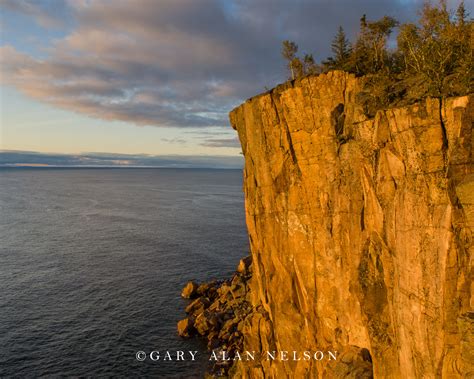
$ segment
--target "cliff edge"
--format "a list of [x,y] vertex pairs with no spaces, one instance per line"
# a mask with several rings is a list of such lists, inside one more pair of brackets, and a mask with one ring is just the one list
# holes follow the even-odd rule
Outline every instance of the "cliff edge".
[[238,132],[245,158],[244,181],[246,215],[252,258],[253,274],[249,284],[249,299],[254,311],[243,321],[244,351],[337,351],[337,360],[273,360],[237,361],[233,373],[237,377],[358,378],[366,377],[387,378],[474,377],[474,293],[472,261],[474,250],[474,174],[473,149],[474,95],[444,100],[428,99],[406,107],[378,111],[375,118],[367,118],[357,100],[364,80],[347,73],[335,71],[323,75],[306,77],[250,99],[230,113],[231,124]]

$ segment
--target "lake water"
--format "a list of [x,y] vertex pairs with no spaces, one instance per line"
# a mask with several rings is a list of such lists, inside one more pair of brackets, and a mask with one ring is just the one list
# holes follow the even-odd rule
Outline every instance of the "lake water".
[[[235,269],[240,258],[248,254],[248,241],[245,225],[241,170],[160,169],[0,169],[0,377],[73,376],[93,376],[183,378],[202,377],[209,357],[203,342],[198,339],[184,340],[176,335],[176,322],[185,316],[184,309],[186,302],[179,297],[184,284],[192,278],[199,281],[228,277]],[[198,350],[197,361],[136,361],[136,351],[154,351]]]

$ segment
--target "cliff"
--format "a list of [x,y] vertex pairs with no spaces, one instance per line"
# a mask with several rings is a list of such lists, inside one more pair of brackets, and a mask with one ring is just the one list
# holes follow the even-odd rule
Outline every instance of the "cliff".
[[472,267],[474,218],[474,178],[473,147],[474,95],[447,99],[442,104],[434,98],[409,106],[378,111],[375,118],[367,118],[357,100],[364,81],[344,72],[331,72],[325,75],[308,77],[281,86],[247,101],[230,113],[231,124],[238,132],[245,158],[244,183],[246,214],[253,264],[248,296],[254,311],[243,323],[244,349],[250,351],[337,351],[337,360],[262,360],[236,362],[233,373],[237,377],[264,377],[375,378],[453,378],[474,376],[474,292]]

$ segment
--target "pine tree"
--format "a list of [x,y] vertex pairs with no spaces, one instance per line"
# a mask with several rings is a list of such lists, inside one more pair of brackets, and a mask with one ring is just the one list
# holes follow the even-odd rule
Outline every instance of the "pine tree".
[[333,53],[332,60],[333,64],[333,68],[338,69],[345,69],[349,57],[351,53],[351,47],[350,43],[346,37],[344,30],[340,25],[338,31],[331,44],[331,49]]
[[333,40],[331,44],[331,50],[333,53],[333,57],[335,64],[343,68],[344,63],[346,62],[349,57],[351,53],[351,45],[349,41],[346,37],[346,34],[340,25],[337,33]]

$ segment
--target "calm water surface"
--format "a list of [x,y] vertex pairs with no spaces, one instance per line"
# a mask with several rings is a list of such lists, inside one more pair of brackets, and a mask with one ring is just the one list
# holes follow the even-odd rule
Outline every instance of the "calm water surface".
[[[176,322],[184,316],[185,301],[180,298],[180,289],[189,279],[204,280],[226,277],[232,273],[241,257],[247,255],[248,246],[245,226],[241,170],[155,169],[0,169],[0,377],[73,376],[97,376],[179,378],[202,377],[208,357],[204,343],[198,340],[183,340],[176,336]],[[134,354],[140,350],[147,352],[154,350],[198,350],[198,360],[181,362],[137,362]]]

